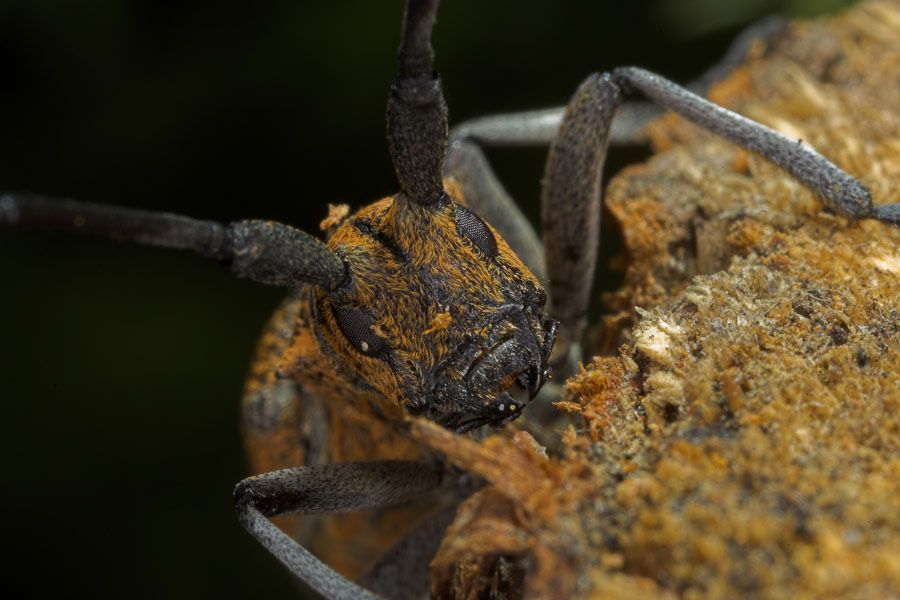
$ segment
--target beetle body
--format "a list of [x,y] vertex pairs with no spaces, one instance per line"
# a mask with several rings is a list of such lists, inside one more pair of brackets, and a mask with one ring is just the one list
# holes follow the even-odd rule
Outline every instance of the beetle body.
[[[350,419],[337,419],[332,416],[330,421],[326,420],[316,421],[320,417],[310,418],[309,414],[303,415],[308,409],[311,413],[317,410],[315,407],[315,401],[311,401],[307,404],[302,405],[302,409],[301,414],[297,414],[297,408],[301,404],[298,402],[289,402],[284,404],[290,409],[282,415],[284,419],[293,418],[299,419],[295,422],[300,424],[302,436],[298,436],[285,441],[285,443],[278,442],[274,436],[271,438],[262,438],[277,442],[266,451],[258,451],[253,449],[252,441],[247,441],[251,446],[251,452],[256,459],[260,461],[267,460],[275,461],[280,460],[280,456],[284,455],[284,449],[290,447],[294,442],[298,442],[291,451],[296,455],[302,454],[308,450],[307,446],[321,449],[328,447],[330,452],[334,449],[330,442],[321,442],[319,446],[315,446],[309,443],[309,436],[314,433],[311,429],[317,429],[310,424],[316,423],[329,422],[333,429],[334,436],[342,439],[346,438],[345,444],[360,443],[360,448],[352,451],[358,454],[362,454],[371,440],[383,453],[395,452],[399,455],[405,456],[407,451],[413,452],[404,440],[402,435],[397,435],[393,426],[386,427],[384,431],[386,438],[381,438],[376,428],[366,428],[367,434],[371,439],[370,441],[360,437],[355,437],[351,434],[357,430],[351,429]],[[391,381],[375,377],[364,386],[353,384],[354,388],[348,396],[342,396],[336,402],[343,403],[350,403],[355,402],[361,405],[366,405],[365,399],[371,400],[366,410],[372,409],[368,417],[374,419],[370,422],[374,423],[383,417],[377,413],[380,411],[382,415],[390,415],[395,410],[395,406],[398,402],[402,403],[402,397],[378,394],[374,394],[370,388],[376,388],[380,385],[383,390],[389,389],[393,384],[396,389],[400,389],[400,385],[394,385]],[[140,409],[139,413],[143,415],[147,414],[152,410],[156,410],[161,404],[163,407],[163,416],[153,423],[155,426],[154,433],[154,437],[162,438],[166,438],[166,434],[172,423],[185,419],[182,406],[191,403],[194,397],[209,393],[211,386],[205,386],[201,385],[201,389],[195,390],[185,398],[174,401],[165,388],[156,391],[153,395],[152,406]],[[281,364],[283,358],[274,359],[269,356],[270,352],[279,357],[286,356],[280,353],[279,349],[284,349],[273,341],[280,336],[284,339],[288,339],[282,333],[289,328],[284,325],[294,326],[297,314],[303,314],[297,305],[291,313],[287,308],[281,314],[286,316],[276,318],[268,332],[260,350],[262,357],[254,369],[256,373],[258,377],[254,377],[248,385],[248,394],[252,395],[254,393],[254,387],[261,385],[260,380],[263,377],[261,372],[267,370],[264,368],[260,368],[259,365],[266,365],[271,366],[273,361]],[[224,334],[228,317],[223,314],[212,314],[213,321],[211,325],[208,320],[204,322],[206,328],[201,328],[201,324],[195,322],[191,317],[185,317],[180,325],[174,330],[202,331],[201,336],[221,335],[222,337],[216,339],[225,339]],[[425,323],[426,327],[422,332],[431,330],[430,335],[441,334],[441,323],[445,323],[447,327],[453,324],[453,317],[452,312],[448,311],[444,312],[442,308],[442,312],[439,312],[434,315],[429,315],[430,320]],[[37,338],[39,338],[42,343],[52,338],[53,336],[61,327],[57,326],[44,330],[34,327],[30,330],[29,336],[33,334]],[[195,351],[193,356],[184,356],[173,352],[171,356],[178,356],[177,363],[181,369],[185,369],[181,365],[191,364],[189,359],[193,358],[201,362],[209,358],[201,351]],[[133,377],[138,379],[151,385],[155,382],[153,368],[153,364],[141,365],[147,370],[141,370]],[[497,390],[511,383],[513,378],[500,376],[498,378],[496,371],[489,375],[485,372],[485,376]],[[224,402],[223,395],[228,395],[217,392],[213,394],[213,401],[212,405],[208,405],[202,418],[205,418],[210,415]],[[215,464],[227,462],[227,458],[219,456],[217,451],[214,453],[209,451],[206,456],[205,464]],[[241,287],[241,284],[233,284],[229,283],[220,294],[213,295],[214,297],[233,294],[237,290],[244,290],[247,286]],[[31,320],[35,321],[40,320],[42,311],[45,313],[60,307],[51,305],[41,305]],[[218,372],[223,370],[228,371],[230,368],[221,364],[216,364],[214,369],[207,371],[203,371],[206,378],[211,378]],[[298,329],[291,329],[290,338],[294,339],[295,331],[303,331],[310,335],[316,331],[316,325],[306,325]],[[308,310],[311,316],[316,307],[314,297],[304,301],[305,310]],[[117,365],[112,368],[114,377],[125,377],[124,371],[119,363],[109,363]],[[98,417],[92,417],[95,422],[115,421],[116,419],[108,414],[103,414]],[[132,399],[128,393],[123,391],[115,395],[115,401],[121,401],[121,399],[130,400]],[[337,384],[339,389],[341,385],[348,385],[348,380],[344,377],[335,377],[332,382]],[[104,381],[100,378],[98,386],[98,380],[92,381],[89,387],[102,388],[112,387],[105,385]],[[176,450],[169,449],[167,452],[171,452],[175,455],[186,454],[192,451],[183,447]],[[208,305],[215,305],[215,301],[204,303],[206,304],[193,312],[200,313],[207,313],[212,312],[208,309],[203,308]],[[329,193],[326,198],[333,198],[330,192],[334,189],[334,184],[333,180],[327,179],[327,189]],[[293,382],[295,377],[300,378],[300,374],[294,373],[287,377],[282,377],[278,380],[283,381]],[[137,363],[144,362],[148,362],[146,358],[133,358],[129,356],[125,362]],[[196,281],[198,276],[196,271],[190,271],[188,275],[181,276],[184,279],[190,279]],[[32,351],[33,362],[44,365],[41,361],[46,359],[46,354],[41,353],[39,359],[34,357],[35,353]],[[52,361],[47,364],[60,364],[64,362],[65,356],[61,357],[54,356]],[[308,464],[312,462],[307,455],[306,457],[300,457],[295,464]],[[329,333],[333,340],[339,340],[333,322]],[[193,511],[200,512],[207,505],[212,502],[200,503]],[[151,307],[140,312],[142,316],[149,314],[153,314],[155,307]],[[23,184],[17,181],[16,185],[37,188],[38,184],[28,183]],[[165,337],[166,343],[169,343],[177,337],[174,333]],[[576,66],[579,76],[588,71],[582,66]],[[68,489],[78,489],[79,484],[83,484],[83,480],[71,485]],[[179,531],[189,529],[189,525],[186,523],[176,528]],[[338,353],[342,352],[347,356],[351,356],[351,351],[345,347]],[[69,353],[85,353],[79,346],[75,346],[76,350]],[[109,371],[108,365],[103,365],[97,372]],[[249,426],[244,426],[247,431],[247,439],[252,440],[252,435],[249,431]],[[670,73],[674,72],[672,68],[662,67],[660,70]],[[267,406],[261,403],[254,406],[262,411]],[[621,62],[621,59],[613,58],[607,58],[612,63]],[[177,301],[173,298],[167,298],[164,302],[168,304]],[[324,330],[325,324],[324,320],[321,325],[323,329],[319,332],[325,337],[326,333]],[[71,302],[59,302],[66,308],[70,308]],[[535,330],[535,337],[541,339],[542,335],[540,331]],[[156,355],[166,355],[165,350],[153,352]],[[320,370],[320,372],[325,373],[330,376],[334,374],[332,371]],[[77,195],[84,196],[92,195],[79,191],[76,191]],[[109,196],[105,199],[111,202],[115,201],[115,197]],[[300,302],[300,300],[289,300],[286,306],[290,306],[292,302]],[[64,286],[71,285],[73,282],[62,279],[65,283]],[[123,354],[120,349],[117,353],[115,349],[109,354]],[[276,414],[273,422],[277,422],[281,417]],[[252,419],[245,416],[246,422],[252,424]],[[235,477],[227,476],[224,478],[230,482]],[[439,316],[449,313],[448,317],[438,319]],[[34,427],[29,427],[29,430],[41,430],[36,426]],[[339,451],[350,453],[350,450],[344,450],[342,446]],[[121,304],[128,304],[130,299],[125,299]],[[225,424],[229,420],[225,418],[219,419]],[[168,481],[164,473],[160,480]],[[91,413],[90,409],[83,411],[79,409],[79,413],[86,412]],[[83,336],[80,332],[78,337],[88,337],[92,333]],[[92,392],[88,391],[85,396],[90,397]],[[222,489],[217,489],[214,494],[219,494]],[[137,332],[137,335],[144,334],[144,330]],[[15,423],[16,419],[10,419],[9,423]],[[504,80],[503,85],[504,89],[508,88]],[[202,213],[203,211],[193,210],[194,213]],[[91,403],[85,403],[85,406],[91,407]],[[377,412],[372,406],[379,406]],[[591,68],[595,68],[597,65],[592,63]],[[115,346],[118,344],[114,342],[109,346]],[[100,429],[102,431],[107,425],[103,425]],[[160,279],[164,279],[164,275],[160,274]],[[268,344],[265,340],[269,340],[273,344]],[[134,536],[133,539],[140,539],[139,536]],[[15,367],[16,362],[10,362],[13,366]],[[107,495],[103,495],[104,499],[110,497]],[[347,432],[350,434],[345,436],[343,432]],[[413,231],[412,234],[420,233],[417,231]],[[292,409],[294,412],[293,416],[290,415]],[[141,494],[136,493],[132,496],[138,496]],[[533,80],[528,84],[533,86]],[[148,338],[152,332],[147,332]],[[237,341],[243,343],[246,339]],[[175,462],[174,460],[166,464],[171,464]],[[147,287],[157,288],[156,285]],[[179,348],[179,351],[186,350],[183,348]],[[149,175],[146,179],[153,179]],[[447,318],[451,319],[447,325]],[[378,404],[380,402],[385,404],[382,406]],[[253,312],[253,311],[247,308],[248,312]],[[185,354],[190,355],[190,350]],[[212,285],[205,282],[204,285]],[[147,329],[153,329],[152,325]],[[545,340],[547,334],[543,334]],[[273,373],[277,374],[277,368]],[[246,545],[252,545],[248,541]],[[266,457],[267,453],[272,456]],[[461,106],[461,104],[457,104],[454,106]],[[461,79],[459,76],[454,79]],[[448,335],[446,332],[441,335]],[[346,413],[351,414],[352,410]],[[585,21],[590,21],[590,19],[585,19]],[[314,195],[321,196],[321,194],[315,194]],[[197,270],[202,272],[202,268]],[[307,321],[307,323],[312,323],[312,321]],[[126,338],[133,337],[127,335]],[[316,342],[321,344],[321,340]],[[261,371],[256,371],[259,367]],[[29,384],[33,382],[29,379]],[[258,393],[259,388],[255,388]],[[212,572],[209,577],[213,577]],[[529,360],[528,365],[532,364]],[[10,451],[9,455],[14,454]],[[396,440],[396,446],[393,444]],[[334,457],[328,457],[329,460]],[[154,530],[149,532],[153,534]],[[83,538],[88,536],[79,536]],[[324,347],[320,345],[320,349]],[[191,521],[188,517],[187,521]],[[243,538],[236,536],[242,540]],[[327,318],[327,311],[325,315]],[[197,427],[198,430],[202,428]]]
[[[353,284],[335,296],[305,285],[294,292],[272,319],[261,341],[243,399],[243,429],[254,472],[262,473],[307,464],[394,459],[421,459],[423,451],[406,437],[404,416],[422,414],[463,432],[488,423],[499,427],[519,415],[528,396],[533,397],[547,378],[549,353],[554,341],[555,323],[543,319],[544,291],[536,279],[493,228],[448,196],[440,207],[423,209],[399,197],[385,199],[363,208],[348,218],[328,220],[328,245],[350,265]],[[342,571],[353,577],[427,512],[420,501],[400,519],[394,511],[383,511],[379,519],[327,517],[321,525],[304,524],[299,536],[330,564],[347,565]],[[297,534],[297,522],[291,519],[282,526]],[[507,390],[515,384],[521,389],[516,398]],[[333,540],[354,540],[351,549]]]

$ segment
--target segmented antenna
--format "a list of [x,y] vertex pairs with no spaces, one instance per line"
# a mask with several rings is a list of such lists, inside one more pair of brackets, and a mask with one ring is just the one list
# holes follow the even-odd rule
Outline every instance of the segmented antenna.
[[0,231],[37,231],[96,236],[146,245],[188,250],[205,257],[212,258],[227,266],[239,276],[263,283],[288,287],[309,283],[329,291],[341,286],[348,275],[343,261],[322,242],[295,228],[276,222],[256,220],[245,220],[224,225],[213,221],[199,220],[179,215],[28,195],[2,194],[0,198]]
[[404,15],[401,45],[398,52],[399,68],[391,87],[387,108],[387,129],[390,151],[402,195],[422,205],[432,205],[443,197],[442,169],[447,145],[447,111],[439,79],[433,69],[433,52],[430,42],[431,32],[435,22],[438,0],[408,0]]

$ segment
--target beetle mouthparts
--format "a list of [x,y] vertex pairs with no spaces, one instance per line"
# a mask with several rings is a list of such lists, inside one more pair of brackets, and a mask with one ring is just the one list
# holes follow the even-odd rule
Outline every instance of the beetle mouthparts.
[[521,373],[515,381],[516,385],[527,392],[529,401],[533,400],[549,377],[550,372],[550,368],[545,365],[532,365],[529,369]]

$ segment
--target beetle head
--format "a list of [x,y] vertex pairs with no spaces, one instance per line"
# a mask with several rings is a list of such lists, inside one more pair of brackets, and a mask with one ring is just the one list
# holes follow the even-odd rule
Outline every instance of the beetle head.
[[317,290],[318,321],[330,346],[356,374],[380,392],[381,400],[402,407],[407,413],[424,415],[454,430],[465,431],[487,423],[499,427],[519,415],[523,404],[507,390],[516,383],[533,398],[548,376],[547,360],[555,339],[556,323],[543,317],[545,294],[538,281],[491,226],[467,208],[453,201],[444,188],[442,170],[447,144],[447,113],[439,80],[432,68],[431,32],[438,0],[410,0],[406,5],[398,70],[388,98],[387,125],[390,151],[401,191],[396,196],[364,208],[335,231],[327,244],[346,264],[347,276],[338,287]]
[[532,399],[548,376],[547,360],[555,337],[555,321],[543,319],[545,293],[538,281],[492,227],[446,194],[437,201],[425,206],[399,195],[364,208],[341,224],[327,244],[347,265],[349,276],[344,286],[329,292],[317,291],[317,317],[328,343],[352,369],[385,399],[413,414],[421,414],[460,432],[486,424],[501,426],[519,415],[525,401],[514,398],[508,389],[516,383]]

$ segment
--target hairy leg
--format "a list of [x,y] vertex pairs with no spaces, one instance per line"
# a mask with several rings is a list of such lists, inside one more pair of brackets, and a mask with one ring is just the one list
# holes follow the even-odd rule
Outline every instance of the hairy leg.
[[301,467],[272,472],[242,480],[236,487],[234,493],[235,507],[242,525],[298,578],[329,600],[360,598],[374,599],[379,597],[339,575],[275,526],[268,517],[296,514],[339,514],[356,512],[400,503],[440,486],[444,478],[444,470],[439,464],[413,461],[372,461]]
[[358,580],[359,584],[381,595],[397,600],[420,600],[430,597],[431,563],[444,537],[447,528],[455,517],[459,502],[454,502],[446,508],[423,519],[414,529],[380,557],[378,561]]

